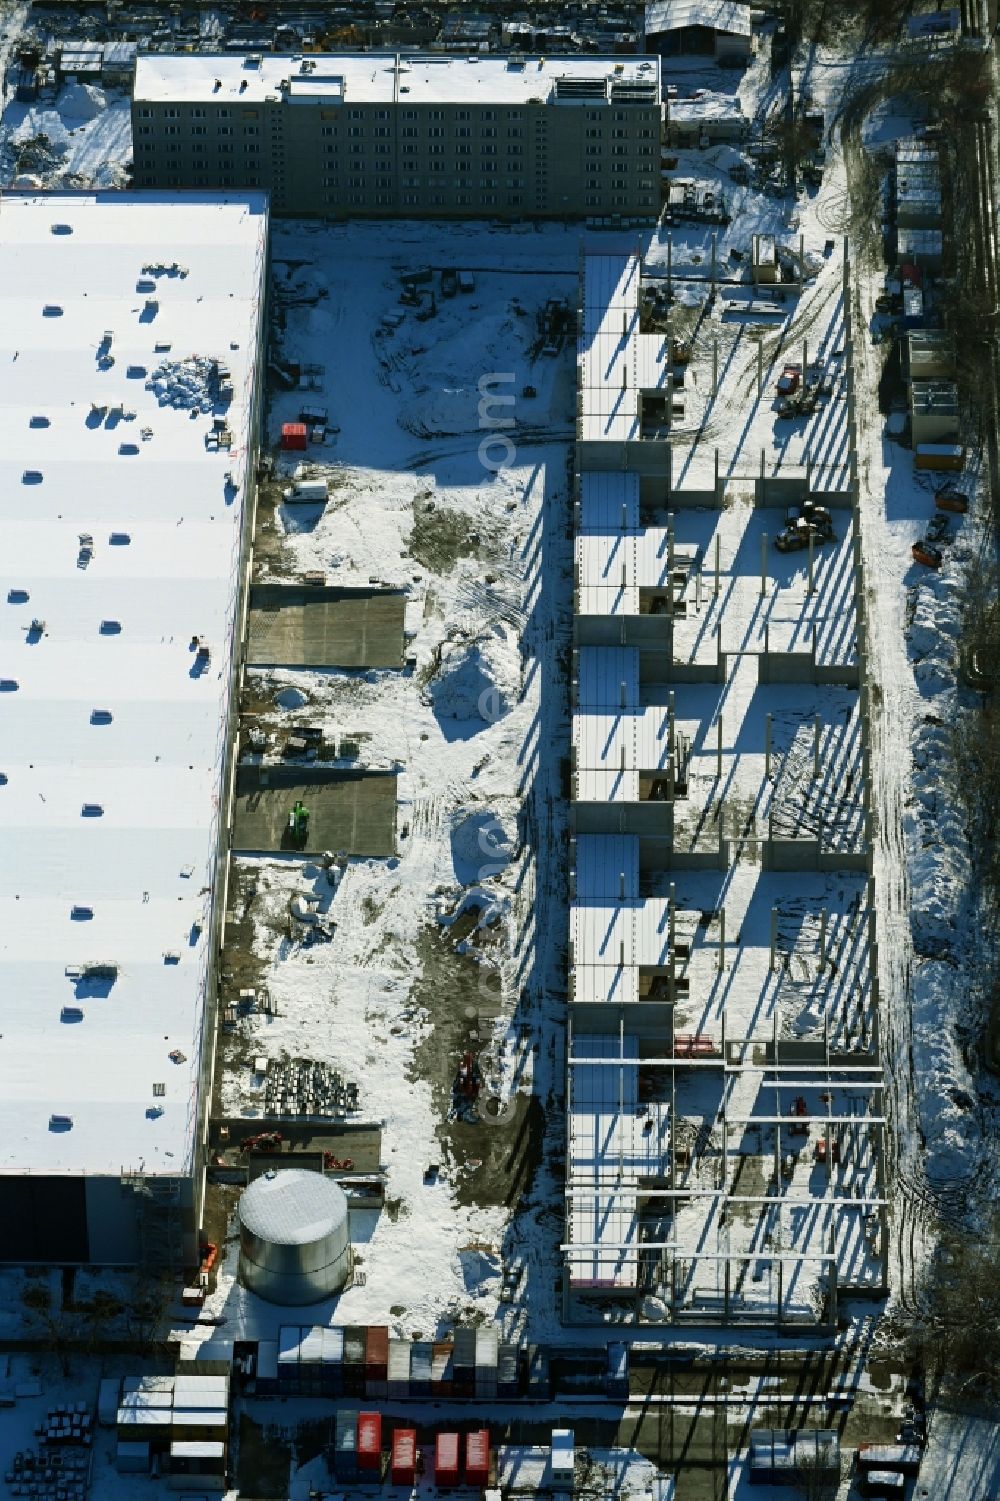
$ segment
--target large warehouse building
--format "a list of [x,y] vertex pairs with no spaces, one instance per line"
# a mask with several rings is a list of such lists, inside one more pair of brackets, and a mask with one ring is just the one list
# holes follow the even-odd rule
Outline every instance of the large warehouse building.
[[0,689],[0,830],[5,852],[0,899],[0,1210],[3,1261],[120,1264],[194,1261],[203,1200],[205,1120],[213,1065],[215,965],[224,898],[234,693],[245,603],[263,347],[268,218],[266,197],[243,192],[220,196],[154,194],[4,195],[0,217]]
[[660,71],[658,58],[427,56],[371,53],[350,55],[148,55],[138,59],[133,100],[133,132],[136,186],[161,188],[266,187],[275,213],[329,217],[570,217],[608,215],[655,218],[660,206]]
[[749,61],[752,48],[752,28],[749,5],[741,0],[650,0],[645,11],[645,43],[647,51],[661,56],[682,55],[704,55],[735,63]]

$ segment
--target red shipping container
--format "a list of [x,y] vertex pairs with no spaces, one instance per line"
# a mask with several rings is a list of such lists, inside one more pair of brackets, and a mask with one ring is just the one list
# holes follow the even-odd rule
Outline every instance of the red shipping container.
[[306,425],[298,423],[287,423],[282,426],[281,435],[281,449],[286,450],[306,450],[308,438]]
[[381,1414],[376,1412],[360,1412],[358,1416],[357,1437],[357,1465],[360,1470],[379,1470],[381,1465]]
[[465,1452],[465,1484],[486,1487],[489,1482],[490,1456],[490,1442],[488,1429],[471,1432],[466,1435]]
[[375,1380],[386,1381],[387,1374],[389,1329],[385,1326],[368,1326],[365,1347],[365,1372],[366,1380]]
[[411,1486],[415,1483],[416,1459],[416,1429],[398,1429],[393,1433],[391,1453],[391,1484]]
[[435,1449],[435,1479],[438,1487],[455,1486],[459,1485],[460,1441],[458,1433],[452,1432],[437,1433]]

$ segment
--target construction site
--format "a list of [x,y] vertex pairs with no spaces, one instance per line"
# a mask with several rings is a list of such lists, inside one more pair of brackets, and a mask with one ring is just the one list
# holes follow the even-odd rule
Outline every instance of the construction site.
[[[670,439],[645,435],[645,405],[677,384],[672,337],[641,330],[648,295],[641,258],[590,255],[583,261],[578,366],[573,722],[573,777],[567,1099],[569,1156],[564,1304],[569,1318],[598,1318],[611,1299],[642,1323],[711,1322],[836,1327],[839,1295],[881,1297],[886,1287],[884,1133],[870,827],[871,800],[856,458],[849,443],[836,468],[761,454],[760,474],[743,482],[725,433],[711,439],[715,487],[706,492],[672,482]],[[814,455],[850,425],[850,338],[838,327],[839,391],[799,439]],[[759,373],[748,430],[791,368],[772,359]],[[803,361],[808,380],[818,387],[825,373]]]
[[[976,850],[992,825],[992,347],[980,338],[996,288],[991,59],[984,7],[871,19],[806,5],[802,46],[788,51],[792,17],[703,0],[648,7],[645,60],[634,57],[642,15],[584,4],[565,16],[402,6],[177,10],[19,5],[6,25],[0,254],[7,266],[6,571],[0,686],[10,727],[0,782],[7,845],[2,1196],[11,1223],[0,1281],[0,1478],[10,1494],[66,1501],[176,1492],[279,1501],[396,1491],[728,1501],[792,1493],[835,1501],[1000,1494],[993,1351],[996,1085],[988,1077],[994,877]],[[434,153],[515,154],[540,73],[552,80],[551,120],[587,108],[574,158],[633,150],[616,109],[661,107],[659,214],[352,215],[348,199],[309,219],[253,189],[183,196],[132,191],[133,141],[153,107],[166,167],[181,134],[192,172],[229,156],[233,102],[252,112],[273,78],[314,99],[318,158],[337,134],[385,145],[364,48],[392,54],[400,121],[445,93],[454,117],[404,125]],[[161,98],[127,97],[137,54],[165,80]],[[239,171],[252,179],[258,125],[237,123]],[[558,40],[591,57],[564,76]]]

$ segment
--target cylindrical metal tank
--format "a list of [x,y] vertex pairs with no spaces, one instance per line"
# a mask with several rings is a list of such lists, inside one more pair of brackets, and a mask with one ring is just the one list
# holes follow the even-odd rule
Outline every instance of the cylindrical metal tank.
[[290,1306],[316,1303],[341,1290],[351,1270],[348,1201],[338,1184],[318,1173],[297,1169],[277,1169],[266,1172],[248,1187],[239,1201],[240,1244],[239,1277],[242,1284],[270,1302]]

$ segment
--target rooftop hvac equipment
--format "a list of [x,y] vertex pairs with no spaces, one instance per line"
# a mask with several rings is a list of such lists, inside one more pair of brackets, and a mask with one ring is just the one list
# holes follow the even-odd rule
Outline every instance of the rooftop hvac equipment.
[[343,1288],[351,1269],[348,1201],[338,1184],[320,1174],[297,1169],[275,1169],[256,1179],[242,1195],[238,1210],[240,1229],[239,1277],[242,1284],[270,1302],[297,1307],[320,1301]]

